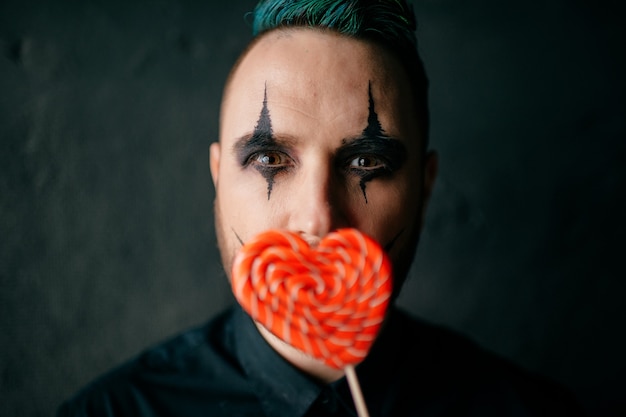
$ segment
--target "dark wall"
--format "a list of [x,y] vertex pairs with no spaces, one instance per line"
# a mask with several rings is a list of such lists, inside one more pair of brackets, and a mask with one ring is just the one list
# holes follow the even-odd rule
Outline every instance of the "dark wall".
[[[219,95],[227,70],[250,35],[244,17],[255,1],[0,1],[0,412],[2,416],[50,416],[59,402],[101,372],[180,330],[200,323],[232,301],[216,252],[212,216],[213,191],[207,165],[207,147],[216,136]],[[416,314],[466,333],[485,346],[529,368],[559,380],[574,390],[595,415],[624,415],[626,319],[623,307],[626,191],[625,15],[621,1],[496,1],[431,0],[415,2],[421,48],[432,85],[432,144],[440,153],[440,174],[412,275],[400,302]]]

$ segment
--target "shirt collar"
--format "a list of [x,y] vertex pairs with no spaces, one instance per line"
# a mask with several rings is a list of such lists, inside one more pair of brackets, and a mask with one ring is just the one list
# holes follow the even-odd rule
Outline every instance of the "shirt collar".
[[267,415],[280,416],[303,416],[322,391],[323,386],[296,369],[277,353],[265,340],[260,334],[253,321],[241,308],[237,307],[234,319],[235,337],[235,351]]
[[[300,417],[304,415],[314,402],[327,396],[335,397],[347,408],[353,407],[350,391],[345,377],[325,386],[298,370],[278,354],[262,337],[253,321],[238,305],[234,316],[235,342],[235,352],[257,395],[267,415]],[[398,325],[398,311],[392,308],[390,317],[365,360],[356,367],[357,373],[366,402],[376,408],[383,399],[381,385],[384,387],[404,356],[401,332]]]

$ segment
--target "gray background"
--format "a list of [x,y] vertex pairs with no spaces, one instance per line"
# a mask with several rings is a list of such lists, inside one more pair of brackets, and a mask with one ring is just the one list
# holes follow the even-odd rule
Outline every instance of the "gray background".
[[[217,132],[217,107],[225,74],[250,35],[243,17],[255,1],[0,1],[0,414],[4,416],[50,416],[60,401],[103,371],[180,330],[201,323],[233,300],[217,258],[212,220],[213,190],[208,170],[207,149]],[[432,144],[440,152],[440,173],[414,270],[401,300],[414,313],[463,332],[490,349],[569,386],[595,416],[626,415],[625,388],[624,240],[626,232],[625,37],[622,1],[425,0],[416,2],[421,50],[432,82]]]

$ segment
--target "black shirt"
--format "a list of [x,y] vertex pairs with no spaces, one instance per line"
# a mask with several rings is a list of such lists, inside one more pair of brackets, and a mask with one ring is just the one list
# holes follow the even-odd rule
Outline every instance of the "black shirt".
[[[117,416],[150,417],[269,416],[276,417],[357,416],[345,377],[331,384],[320,383],[290,365],[265,342],[252,321],[239,307],[235,305],[203,326],[186,332],[142,354],[94,381],[60,407],[57,416]],[[482,349],[467,339],[446,329],[425,323],[395,309],[368,356],[356,369],[370,416],[414,416],[418,417],[445,416],[521,416],[579,416],[583,414],[567,391],[550,381],[525,371],[505,360]]]

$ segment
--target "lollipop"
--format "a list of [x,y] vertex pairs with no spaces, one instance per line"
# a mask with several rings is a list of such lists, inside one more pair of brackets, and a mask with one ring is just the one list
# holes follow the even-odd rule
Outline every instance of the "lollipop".
[[[381,247],[371,238],[354,229],[339,229],[323,238],[316,247],[312,247],[295,232],[272,230],[260,234],[245,244],[235,258],[232,271],[232,286],[235,297],[251,317],[288,344],[336,369],[345,369],[354,396],[358,383],[353,367],[365,358],[382,324],[390,298],[392,287],[390,262]],[[357,408],[364,407],[355,397]],[[368,415],[365,410],[359,415]],[[360,389],[356,393],[360,398]]]

